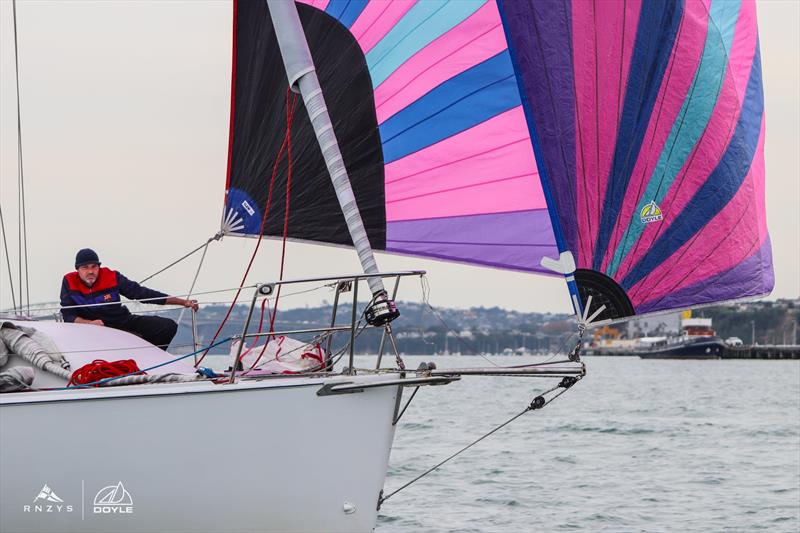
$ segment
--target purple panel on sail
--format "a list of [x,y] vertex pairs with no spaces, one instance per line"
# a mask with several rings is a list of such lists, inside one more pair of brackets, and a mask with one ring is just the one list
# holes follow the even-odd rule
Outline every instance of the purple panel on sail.
[[544,186],[549,187],[552,200],[547,201],[555,208],[561,223],[565,249],[577,250],[577,229],[575,225],[575,183],[571,178],[575,176],[575,141],[576,135],[575,112],[575,96],[572,63],[571,22],[571,4],[567,2],[545,1],[507,1],[502,3],[503,20],[512,49],[518,80],[523,91],[523,100],[529,120],[535,125],[533,143],[538,144],[537,162]]
[[546,208],[526,211],[403,221],[388,222],[386,251],[503,268],[552,274],[541,267],[540,262],[543,256],[558,258],[557,248],[553,240],[550,218]]
[[652,312],[664,309],[681,308],[691,306],[737,299],[768,294],[774,286],[774,272],[772,268],[772,260],[771,243],[768,237],[760,250],[728,271],[718,275],[711,280],[707,279],[670,294],[658,300],[646,302],[636,308],[637,314]]

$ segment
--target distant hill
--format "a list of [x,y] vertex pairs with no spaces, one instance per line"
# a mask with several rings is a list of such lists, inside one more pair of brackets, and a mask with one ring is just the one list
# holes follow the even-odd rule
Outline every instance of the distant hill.
[[[755,330],[755,343],[762,344],[792,344],[795,332],[800,325],[800,299],[790,300],[788,298],[775,301],[763,301],[711,307],[697,312],[695,316],[705,316],[713,319],[713,325],[719,335],[724,338],[735,336],[750,344],[753,340],[752,335]],[[800,332],[796,333],[800,341]]]
[[[409,354],[461,353],[465,354],[498,353],[504,350],[527,350],[548,351],[556,348],[564,336],[574,330],[574,325],[566,314],[538,313],[526,313],[498,308],[477,307],[464,310],[447,308],[432,310],[426,305],[415,302],[397,302],[402,315],[393,324],[399,351]],[[314,307],[279,310],[274,324],[276,331],[307,329],[327,326],[331,323],[332,305]],[[198,337],[201,344],[209,343],[227,311],[227,306],[210,306],[202,308],[198,315]],[[247,305],[237,305],[219,336],[223,338],[241,333],[246,319]],[[375,353],[380,343],[381,331],[369,330],[359,336],[356,346],[357,353]],[[337,325],[349,325],[352,310],[351,304],[341,304],[337,313]],[[189,321],[184,317],[184,323],[173,344],[186,344],[192,341]],[[257,332],[261,309],[257,309],[252,319],[250,331]],[[335,337],[334,346],[347,344],[347,334],[341,333]],[[269,330],[269,316],[267,312],[262,330]],[[302,339],[311,335],[292,335]]]
[[[434,311],[426,305],[416,302],[397,302],[402,316],[393,323],[399,350],[406,354],[431,354],[454,353],[471,354],[532,351],[545,353],[558,350],[575,330],[573,319],[566,314],[538,313],[527,313],[494,307],[475,307],[468,309],[438,308]],[[761,344],[780,344],[785,340],[791,344],[795,325],[800,319],[800,300],[779,300],[775,302],[754,302],[704,308],[693,315],[711,317],[718,334],[724,338],[737,336],[749,344],[754,323],[757,342]],[[332,306],[324,306],[279,310],[275,322],[275,331],[306,329],[330,325]],[[198,313],[198,337],[201,345],[209,343],[228,309],[223,306],[207,306]],[[241,333],[247,313],[247,305],[237,305],[218,338],[224,338]],[[376,353],[380,343],[380,331],[368,330],[357,338],[356,353]],[[190,344],[192,340],[189,320],[186,316],[174,344]],[[338,310],[337,325],[348,325],[352,311],[350,304],[341,304]],[[347,343],[350,334],[338,333],[333,341],[334,349]],[[250,332],[257,331],[261,311],[257,308],[252,319]],[[269,330],[269,314],[265,312],[263,331]],[[313,336],[298,334],[297,338],[309,338]],[[228,351],[222,345],[218,351]]]

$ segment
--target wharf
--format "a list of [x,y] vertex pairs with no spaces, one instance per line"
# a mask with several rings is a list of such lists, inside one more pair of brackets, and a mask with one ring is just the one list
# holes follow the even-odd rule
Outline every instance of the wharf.
[[723,359],[800,359],[800,345],[750,345],[735,347],[727,346],[721,357]]
[[[719,358],[722,359],[792,359],[796,360],[800,359],[800,345],[746,345],[737,347],[727,346]],[[639,356],[638,352],[631,349],[614,349],[587,347],[582,350],[582,355],[625,356]]]

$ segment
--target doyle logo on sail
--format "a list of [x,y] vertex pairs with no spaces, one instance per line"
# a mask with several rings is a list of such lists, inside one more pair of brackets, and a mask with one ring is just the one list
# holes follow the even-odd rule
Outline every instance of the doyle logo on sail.
[[658,205],[653,201],[651,201],[643,207],[640,213],[640,218],[641,222],[645,224],[662,220],[663,216],[662,212]]
[[98,514],[133,514],[133,503],[131,495],[125,488],[121,481],[116,484],[105,487],[98,491],[94,499],[93,513]]
[[23,512],[30,513],[59,513],[66,512],[68,513],[73,511],[73,506],[65,504],[63,499],[58,496],[46,483],[34,499],[32,505],[23,505]]

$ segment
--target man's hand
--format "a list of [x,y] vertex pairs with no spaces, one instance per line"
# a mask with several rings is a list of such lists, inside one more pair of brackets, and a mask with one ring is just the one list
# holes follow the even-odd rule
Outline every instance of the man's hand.
[[179,305],[184,307],[191,308],[196,312],[199,308],[198,302],[195,300],[187,300],[182,298],[176,297],[171,296],[166,299],[165,303],[168,305]]
[[105,325],[103,321],[99,319],[93,320],[85,319],[80,317],[76,317],[74,321],[76,323],[89,324],[93,325],[104,326]]

